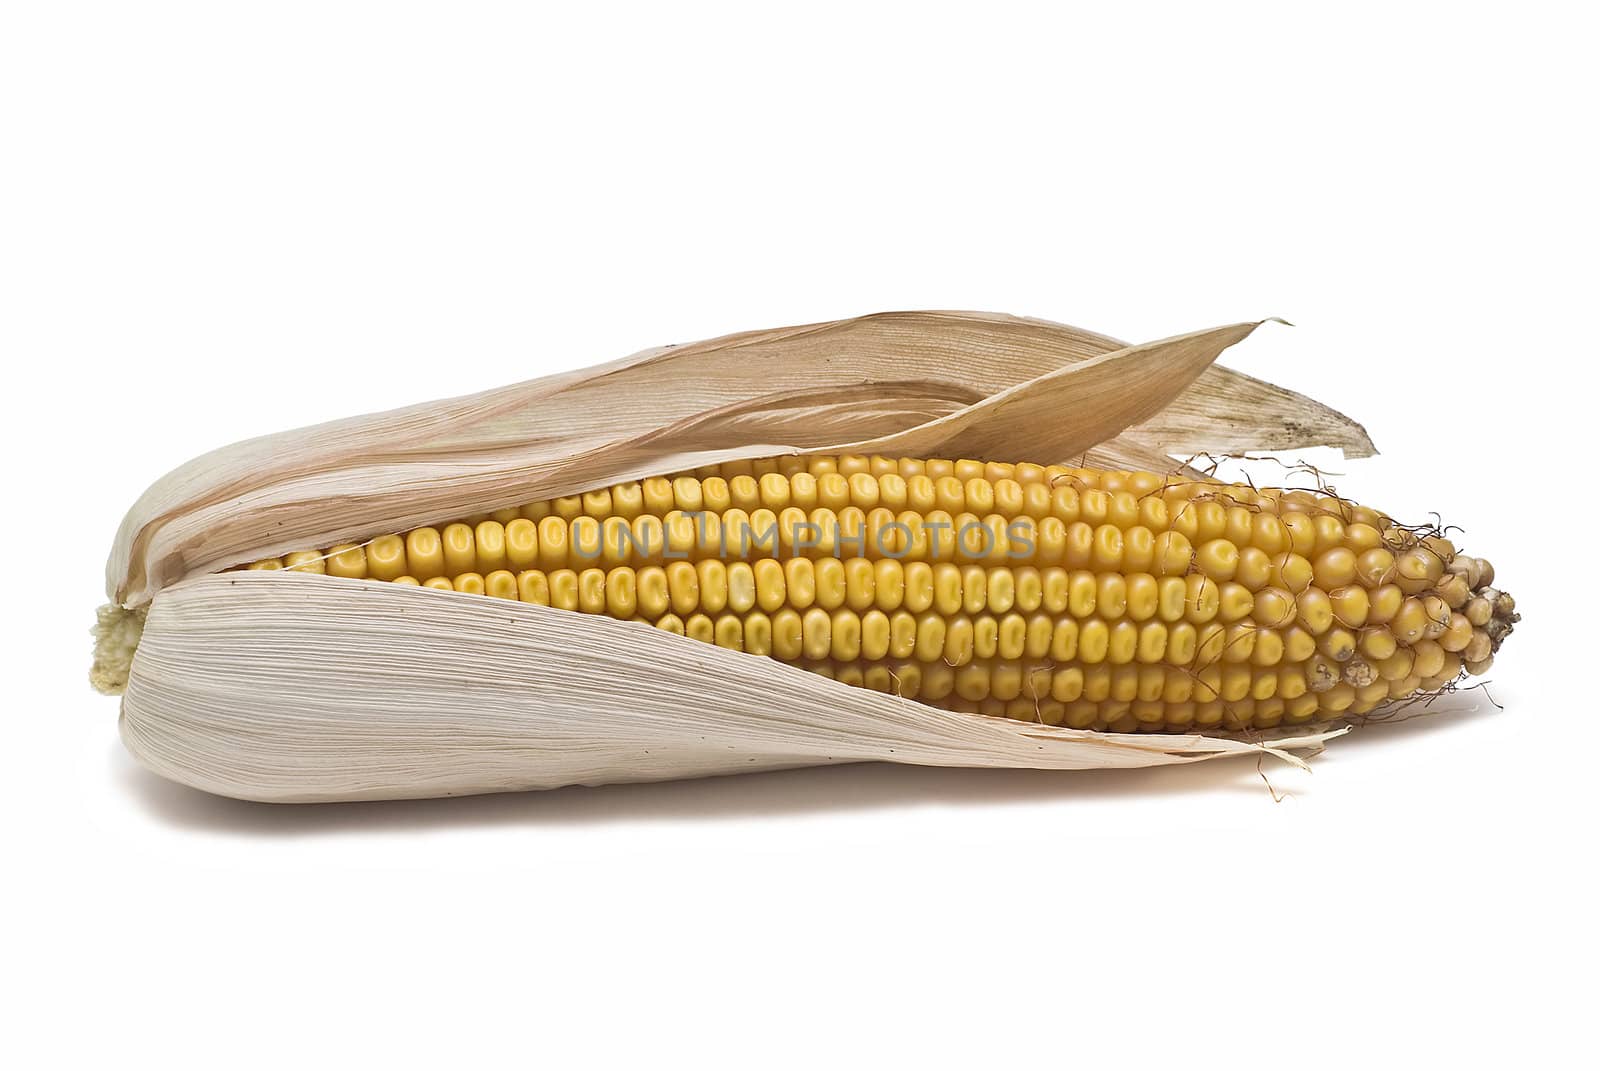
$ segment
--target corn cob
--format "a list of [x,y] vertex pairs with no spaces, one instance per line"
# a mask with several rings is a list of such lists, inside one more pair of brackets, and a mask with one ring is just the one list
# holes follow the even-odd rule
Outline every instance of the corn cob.
[[1247,731],[1361,716],[1385,704],[1447,688],[1464,673],[1482,675],[1517,618],[1512,597],[1496,590],[1490,563],[1461,554],[1438,533],[1399,526],[1381,513],[1320,492],[1255,488],[1212,480],[1055,466],[857,456],[751,460],[609,487],[431,527],[254,562],[245,568],[304,571],[490,596],[635,621],[746,653],[777,658],[838,680],[951,709],[1112,732]]

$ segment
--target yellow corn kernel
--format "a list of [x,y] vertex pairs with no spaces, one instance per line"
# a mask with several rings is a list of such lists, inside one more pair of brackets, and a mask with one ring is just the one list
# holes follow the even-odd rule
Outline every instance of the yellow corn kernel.
[[[287,570],[322,574],[326,574],[327,570],[326,561],[321,553],[316,551],[298,551],[286,555],[283,560],[283,565]],[[405,577],[395,579],[397,583]]]
[[384,535],[374,539],[365,547],[367,570],[367,575],[374,579],[391,581],[403,575],[407,575],[408,571],[404,540],[397,535]]
[[326,565],[328,575],[355,579],[365,578],[368,574],[367,556],[363,547],[351,544],[342,544],[328,549]]

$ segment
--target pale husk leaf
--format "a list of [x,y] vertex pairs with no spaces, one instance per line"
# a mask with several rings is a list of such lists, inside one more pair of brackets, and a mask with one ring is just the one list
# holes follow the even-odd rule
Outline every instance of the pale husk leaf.
[[[1290,392],[1241,388],[1241,406],[1222,414],[1227,385],[1244,379],[1209,363],[1256,325],[1243,323],[1136,347],[1063,325],[993,314],[923,312],[881,314],[824,324],[747,333],[643,353],[614,363],[452,399],[266,436],[213,451],[163,477],[129,510],[107,565],[108,594],[120,605],[137,606],[182,577],[309,545],[322,545],[716,461],[793,452],[834,452],[853,444],[876,443],[887,449],[1045,463],[1075,460],[1097,446],[1099,458],[1156,462],[1174,449],[1235,452],[1256,447],[1252,427],[1279,427],[1275,441],[1371,449],[1358,425]],[[1207,418],[1216,428],[1210,440],[1200,437]]]
[[123,707],[121,734],[136,758],[160,775],[221,795],[278,802],[413,798],[723,774],[877,760],[922,765],[1059,769],[1124,768],[1185,763],[1223,756],[1271,754],[1298,763],[1285,749],[1315,746],[1330,734],[1309,732],[1264,744],[1200,736],[1085,732],[940,710],[917,702],[846,686],[773,660],[750,657],[637,624],[473,596],[306,574],[241,572],[196,577],[163,592],[151,607]]

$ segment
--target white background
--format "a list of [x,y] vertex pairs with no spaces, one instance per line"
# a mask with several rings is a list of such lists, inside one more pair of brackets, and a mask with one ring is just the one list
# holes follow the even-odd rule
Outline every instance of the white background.
[[[1596,246],[1592,31],[1578,5],[667,5],[319,4],[13,4],[0,27],[0,342],[6,381],[6,645],[4,1042],[32,1066],[672,1065],[1240,1066],[1563,1063],[1589,1044],[1594,988],[1591,407]],[[1492,557],[1526,617],[1492,673],[1498,712],[1471,692],[1446,714],[1337,741],[1306,776],[1269,767],[1277,804],[1250,763],[1144,773],[1045,774],[860,767],[446,802],[279,808],[213,799],[144,774],[119,748],[114,703],[87,690],[88,631],[114,526],[144,485],[193,454],[247,435],[499,384],[727,331],[917,306],[992,309],[1062,320],[1139,341],[1237,320],[1283,315],[1224,361],[1320,396],[1364,421],[1384,456],[1335,467],[1342,492],[1465,526],[1464,547]]]

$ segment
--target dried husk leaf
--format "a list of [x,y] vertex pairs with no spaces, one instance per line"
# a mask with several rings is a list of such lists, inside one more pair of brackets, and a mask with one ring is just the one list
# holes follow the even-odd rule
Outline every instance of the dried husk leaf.
[[[1154,765],[1262,751],[1263,744],[1213,738],[1081,732],[956,713],[840,685],[774,661],[727,652],[629,623],[468,596],[293,573],[220,572],[243,561],[721,461],[778,454],[861,451],[1053,462],[1091,454],[1155,463],[1172,444],[1227,452],[1270,436],[1289,445],[1371,450],[1359,426],[1313,402],[1214,367],[1215,356],[1258,326],[1240,323],[1134,347],[1065,326],[989,313],[901,313],[734,335],[460,398],[263,437],[210,453],[166,476],[142,496],[120,528],[106,576],[115,603],[149,612],[127,673],[121,729],[131,751],[163,776],[227,795],[279,801],[414,797],[676,777],[844,761],[1059,768]],[[1230,388],[1242,399],[1212,439],[1200,439],[1205,414],[1221,412]],[[1314,733],[1274,743],[1275,753],[1326,738]],[[101,629],[126,647],[127,624]]]
[[1305,733],[1263,746],[1219,737],[1085,732],[959,713],[843,685],[776,661],[738,654],[638,624],[474,596],[296,573],[239,572],[201,576],[164,591],[150,611],[120,723],[125,744],[142,763],[161,775],[220,795],[279,802],[406,798],[664,779],[865,761],[951,766],[1065,769],[1144,767],[1266,752],[1299,764],[1287,749],[1319,743],[1327,734]]
[[1347,458],[1372,457],[1377,450],[1363,427],[1340,412],[1310,398],[1221,366],[1213,366],[1160,412],[1114,439],[1137,442],[1163,454],[1191,455],[1200,453],[1231,454],[1299,449],[1312,444],[1340,449]]
[[[613,363],[466,396],[257,438],[206,454],[156,481],[124,519],[107,567],[108,594],[120,605],[137,606],[182,577],[309,545],[324,544],[717,461],[794,452],[827,452],[875,440],[999,460],[1063,461],[1098,447],[1099,457],[1158,464],[1168,452],[1254,450],[1266,427],[1283,447],[1329,445],[1360,453],[1372,449],[1359,425],[1310,400],[1276,388],[1257,392],[1248,378],[1205,363],[1256,325],[1232,325],[1140,347],[1126,347],[1097,334],[1042,321],[984,313],[911,312],[747,333],[649,351]],[[1094,382],[1101,393],[1126,395],[1104,414],[1084,403]],[[1227,392],[1236,388],[1242,402],[1225,410]],[[1215,425],[1214,438],[1201,438],[1207,419]]]

